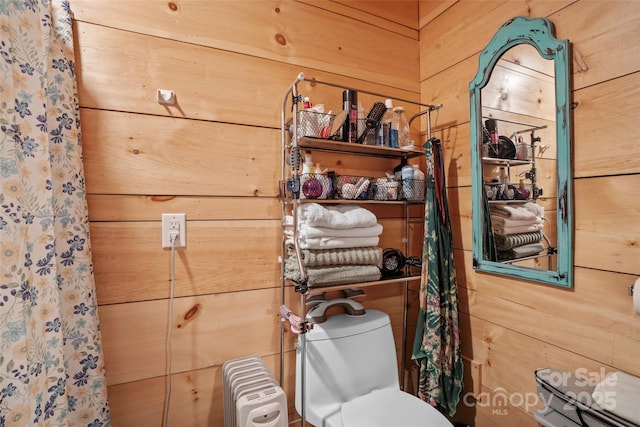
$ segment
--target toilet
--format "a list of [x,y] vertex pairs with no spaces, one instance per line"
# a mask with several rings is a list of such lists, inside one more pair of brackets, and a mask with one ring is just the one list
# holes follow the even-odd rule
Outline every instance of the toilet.
[[396,350],[389,315],[380,311],[370,309],[361,315],[339,314],[332,315],[323,323],[317,324],[306,334],[299,336],[296,351],[296,381],[295,406],[298,413],[302,415],[302,345],[305,347],[306,362],[304,366],[305,392],[305,421],[316,427],[451,427],[452,425],[443,414],[422,400],[401,390],[399,386]]

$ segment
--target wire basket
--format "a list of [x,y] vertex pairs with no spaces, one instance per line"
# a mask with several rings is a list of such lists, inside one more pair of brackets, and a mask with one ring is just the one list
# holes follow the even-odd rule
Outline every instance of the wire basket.
[[[335,115],[332,114],[320,113],[310,110],[298,111],[297,134],[298,138],[303,137],[321,138],[325,139],[329,138]],[[289,122],[289,130],[292,131],[292,119]]]
[[368,197],[368,191],[370,186],[371,180],[370,178],[361,176],[352,176],[340,175],[336,177],[334,198],[338,199],[353,200],[366,200]]
[[333,183],[330,177],[320,174],[311,173],[309,174],[300,174],[300,198],[313,199],[331,199],[333,196]]
[[531,183],[523,184],[524,191],[520,190],[519,185],[510,183],[492,183],[485,183],[484,188],[485,193],[489,201],[508,201],[512,200],[519,201],[524,201],[531,200],[533,192]]
[[396,201],[401,199],[401,190],[400,181],[395,178],[374,178],[370,184],[368,198],[372,200],[389,201]]
[[425,198],[425,189],[426,191],[425,181],[411,178],[401,180],[402,196],[403,200],[414,201],[423,201]]
[[520,142],[516,144],[516,157],[515,157],[517,160],[528,161],[534,157],[535,153],[533,153],[533,150],[530,144]]

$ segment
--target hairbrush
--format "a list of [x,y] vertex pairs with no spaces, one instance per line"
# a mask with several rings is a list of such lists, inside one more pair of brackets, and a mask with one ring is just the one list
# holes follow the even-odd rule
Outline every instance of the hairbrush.
[[381,102],[377,102],[373,104],[373,105],[366,118],[365,124],[365,128],[360,136],[357,138],[356,143],[362,144],[370,130],[375,128],[378,126],[386,111],[386,105]]

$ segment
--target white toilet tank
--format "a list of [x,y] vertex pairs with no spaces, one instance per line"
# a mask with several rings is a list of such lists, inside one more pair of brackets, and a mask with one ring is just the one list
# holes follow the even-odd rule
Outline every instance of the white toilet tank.
[[372,391],[388,388],[399,389],[397,361],[395,346],[389,315],[376,310],[367,310],[366,314],[359,316],[344,314],[333,315],[324,323],[314,325],[312,330],[298,338],[296,361],[296,390],[295,403],[297,411],[301,414],[301,352],[302,338],[306,341],[305,387],[306,419],[315,426],[323,426],[322,422],[329,414],[340,414],[342,404]]

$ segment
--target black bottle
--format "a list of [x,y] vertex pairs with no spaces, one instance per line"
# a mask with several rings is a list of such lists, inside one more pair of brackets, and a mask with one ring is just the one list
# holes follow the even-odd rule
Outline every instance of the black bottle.
[[343,90],[343,108],[347,115],[346,119],[343,125],[342,134],[342,140],[346,142],[355,142],[357,139],[357,121],[358,113],[357,92],[352,90]]

